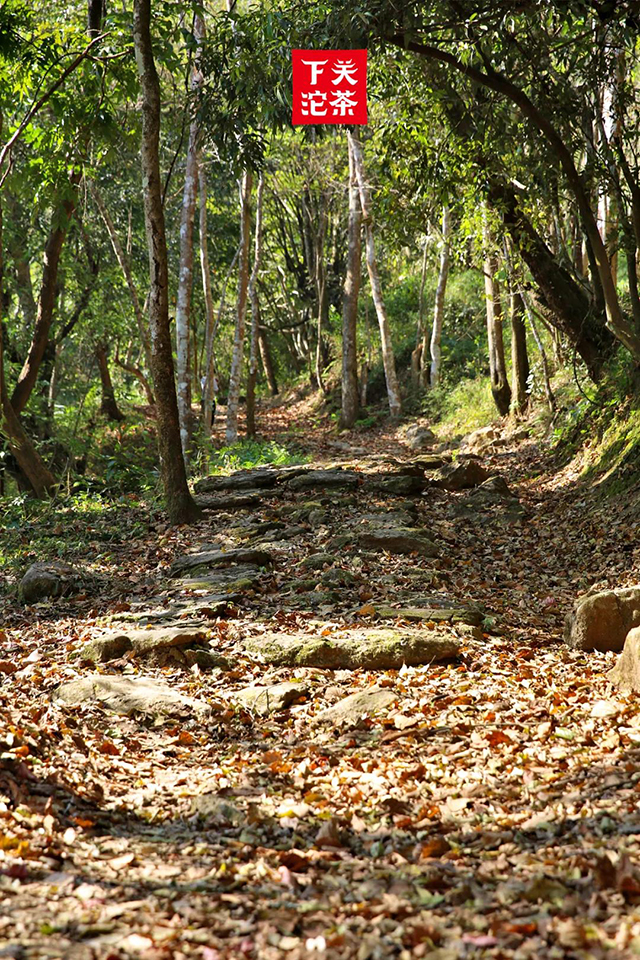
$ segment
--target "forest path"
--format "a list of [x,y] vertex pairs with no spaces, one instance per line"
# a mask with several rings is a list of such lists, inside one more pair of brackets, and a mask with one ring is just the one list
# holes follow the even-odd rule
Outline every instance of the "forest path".
[[[453,492],[433,486],[438,464],[380,431],[356,453],[327,446],[327,434],[316,439],[316,461],[298,469],[260,470],[198,488],[208,513],[196,527],[156,530],[144,553],[135,542],[120,545],[118,588],[99,609],[61,601],[7,614],[6,650],[17,671],[6,669],[0,693],[7,723],[0,769],[0,791],[12,799],[0,816],[0,955],[19,958],[297,958],[624,957],[637,934],[640,749],[640,712],[634,699],[611,695],[605,676],[613,655],[576,653],[561,645],[561,621],[578,594],[594,583],[622,586],[633,580],[634,532],[620,510],[597,508],[569,471],[550,473],[535,442],[507,444],[481,458],[489,475],[507,478],[517,500],[496,484]],[[154,682],[147,707],[122,716],[94,698],[95,678],[73,704],[57,697],[58,686],[99,676],[112,684]],[[167,689],[192,701],[170,703],[161,717],[157,698]],[[125,636],[120,648],[104,648],[104,636]],[[382,644],[386,661],[370,666]],[[400,666],[408,649],[416,664]]]

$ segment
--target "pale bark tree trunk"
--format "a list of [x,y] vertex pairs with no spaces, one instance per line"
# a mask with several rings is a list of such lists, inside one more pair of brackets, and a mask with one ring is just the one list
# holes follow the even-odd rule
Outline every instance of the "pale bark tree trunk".
[[105,416],[108,420],[117,421],[121,421],[125,419],[124,415],[120,410],[117,403],[108,363],[108,350],[105,341],[101,341],[96,344],[95,351],[99,371],[101,386],[101,400],[100,413]]
[[248,288],[248,292],[252,316],[249,367],[246,396],[246,433],[248,437],[254,437],[256,433],[255,416],[255,394],[258,369],[260,310],[257,282],[258,274],[261,265],[262,247],[263,209],[264,174],[261,173],[257,189],[254,252],[254,260]]
[[238,438],[238,412],[244,347],[249,271],[250,217],[250,204],[252,180],[252,172],[246,171],[240,183],[240,210],[241,216],[239,269],[236,323],[233,352],[229,379],[226,428],[226,443],[235,443]]
[[[199,124],[195,116],[190,125],[180,226],[179,271],[176,311],[177,394],[182,451],[188,469],[193,435],[190,330],[192,290],[193,285],[194,227],[200,156],[199,140],[200,134]],[[197,58],[192,69],[191,90],[195,95],[202,85],[202,76]],[[204,23],[201,16],[196,14],[194,21],[194,35],[197,43],[201,44],[204,34]]]
[[491,248],[491,236],[488,228],[485,224],[484,235],[485,248],[484,273],[488,341],[491,387],[493,398],[499,413],[503,416],[509,413],[511,394],[506,369],[502,325],[502,307],[499,284],[496,278],[497,266],[495,254]]
[[364,161],[362,146],[356,131],[348,131],[352,149],[365,230],[366,257],[372,297],[376,310],[379,325],[383,360],[390,413],[393,419],[398,419],[401,414],[401,400],[397,377],[390,327],[383,296],[375,251],[374,232],[370,187],[365,178]]
[[430,388],[436,387],[440,381],[441,353],[441,338],[444,315],[444,304],[450,264],[450,235],[451,231],[450,210],[448,206],[444,206],[442,218],[442,243],[438,279],[435,297],[434,314],[430,345],[431,362],[430,375]]
[[260,355],[263,369],[271,397],[275,397],[279,394],[279,390],[272,359],[271,352],[266,332],[261,325],[258,331]]
[[325,389],[322,376],[325,354],[323,331],[327,324],[328,302],[326,276],[326,267],[324,259],[324,249],[328,220],[328,195],[323,191],[320,201],[319,223],[315,241],[315,276],[317,295],[317,331],[315,365],[315,372],[318,388],[325,394]]
[[555,413],[556,405],[555,396],[552,389],[550,375],[548,359],[545,348],[539,333],[531,306],[526,296],[523,297],[527,316],[536,345],[540,354],[543,374],[543,382],[548,406],[551,413]]
[[416,347],[412,353],[411,364],[411,380],[414,390],[418,388],[426,377],[426,330],[424,321],[425,293],[427,267],[428,237],[425,237],[422,260],[421,274],[419,296],[419,310],[416,334]]
[[215,320],[208,251],[207,216],[207,189],[206,172],[201,161],[199,169],[199,216],[200,260],[203,290],[206,311],[204,385],[202,400],[202,428],[206,436],[210,436],[212,424],[211,410],[213,409],[214,395],[215,363],[214,342]]
[[154,61],[150,29],[150,0],[134,0],[134,18],[133,31],[136,61],[142,95],[142,130],[141,159],[146,232],[149,254],[150,277],[149,312],[150,321],[152,372],[157,405],[157,427],[161,470],[169,519],[174,524],[187,523],[199,517],[201,513],[189,491],[181,446],[169,318],[167,249],[159,161],[160,107],[160,85]]
[[[141,342],[143,349],[148,370],[151,371],[151,348],[148,327],[140,302],[137,289],[133,277],[129,260],[122,246],[116,229],[103,198],[95,182],[90,182],[89,191],[99,211],[108,233],[115,256],[124,278],[128,289]],[[149,386],[147,381],[145,387],[149,404],[154,404],[153,394],[149,392]]]
[[[55,492],[56,479],[47,467],[33,444],[24,431],[20,421],[12,406],[7,390],[4,375],[3,340],[3,328],[0,316],[0,432],[6,436],[10,450],[37,498],[42,499]],[[2,310],[3,300],[2,213],[0,208],[0,311]],[[0,117],[0,130],[2,125]]]
[[351,429],[356,421],[359,406],[357,368],[357,320],[358,300],[361,278],[361,235],[362,215],[352,147],[352,138],[348,136],[349,166],[349,193],[348,244],[343,299],[342,360],[342,392],[340,428]]

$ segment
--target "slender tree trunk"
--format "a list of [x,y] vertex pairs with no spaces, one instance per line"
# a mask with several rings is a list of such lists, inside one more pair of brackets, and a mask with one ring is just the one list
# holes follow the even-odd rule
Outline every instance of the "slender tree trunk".
[[260,326],[258,333],[260,354],[263,370],[268,386],[271,397],[277,396],[279,391],[268,340],[266,332],[263,326]]
[[446,204],[443,208],[442,225],[442,244],[438,280],[435,298],[434,315],[430,346],[431,359],[430,384],[432,388],[438,385],[440,380],[441,350],[441,337],[444,314],[444,303],[450,263],[450,245],[449,240],[451,231],[450,212],[449,208]]
[[[181,440],[184,459],[188,469],[193,435],[192,400],[192,371],[190,341],[190,328],[193,279],[194,241],[194,227],[200,157],[199,141],[200,137],[199,124],[195,116],[190,125],[186,162],[180,229],[179,275],[176,308],[177,393]],[[203,79],[197,57],[192,70],[191,87],[192,95],[200,89]],[[194,35],[197,43],[201,44],[204,34],[204,23],[200,15],[196,14],[194,21]]]
[[325,191],[321,195],[319,223],[315,243],[315,274],[317,297],[317,317],[316,340],[315,373],[318,387],[325,394],[325,389],[322,376],[326,353],[323,332],[327,324],[328,314],[328,298],[326,269],[324,248],[328,222],[328,199]]
[[202,428],[206,436],[210,436],[212,423],[211,413],[214,401],[215,360],[214,345],[215,315],[214,311],[208,250],[207,217],[207,187],[206,172],[201,158],[199,169],[199,221],[200,259],[202,282],[206,314],[205,341],[204,386],[202,400]]
[[[3,340],[3,327],[0,315],[0,432],[6,436],[10,450],[37,498],[41,499],[55,492],[56,480],[43,461],[35,447],[24,431],[8,395],[4,375]],[[0,208],[0,310],[2,310],[3,300],[2,213]],[[0,118],[0,131],[3,126]]]
[[106,343],[101,341],[96,344],[95,351],[99,372],[101,384],[101,400],[100,413],[105,416],[108,420],[117,421],[121,421],[125,419],[124,415],[118,407],[112,382],[108,362],[108,352]]
[[375,252],[374,231],[370,188],[365,178],[364,161],[362,146],[356,131],[347,131],[351,142],[362,210],[366,244],[366,257],[372,297],[376,310],[379,326],[390,413],[393,419],[398,419],[401,414],[401,400],[396,371],[395,360],[389,322],[384,302]]
[[252,174],[247,170],[240,183],[240,206],[241,216],[239,269],[236,324],[232,360],[229,379],[226,430],[226,443],[235,443],[238,438],[238,413],[245,335],[249,269],[250,223],[250,204],[252,181]]
[[71,218],[75,209],[75,190],[80,180],[80,172],[74,172],[70,178],[74,191],[72,200],[66,198],[60,206],[54,210],[52,226],[48,236],[45,248],[42,278],[34,329],[29,350],[11,397],[12,406],[17,414],[21,413],[28,401],[35,384],[48,341],[56,298],[58,271],[61,252]]
[[348,136],[349,166],[349,195],[348,242],[343,299],[342,362],[342,394],[340,428],[352,429],[358,414],[357,345],[357,322],[358,300],[361,278],[361,233],[362,217],[352,144],[352,138]]
[[484,234],[485,249],[484,274],[490,373],[492,395],[497,408],[502,417],[509,413],[511,394],[507,376],[502,327],[502,307],[499,284],[496,278],[497,264],[495,255],[491,249],[491,238],[489,230],[485,225]]
[[202,515],[189,491],[181,445],[169,319],[167,249],[159,161],[160,107],[160,85],[154,61],[150,27],[150,0],[134,0],[134,21],[133,30],[136,60],[142,95],[142,134],[141,157],[146,234],[149,252],[150,280],[149,310],[152,356],[152,370],[157,406],[157,424],[160,462],[168,514],[172,524],[188,523]]
[[512,393],[511,409],[516,415],[523,416],[526,412],[529,404],[528,383],[530,371],[526,337],[526,330],[524,316],[524,305],[522,297],[518,289],[514,285],[510,294],[510,309],[512,338],[511,345],[512,379],[511,389]]
[[[129,260],[122,246],[114,224],[101,194],[95,182],[90,182],[89,191],[97,206],[106,228],[118,263],[126,283],[133,309],[148,370],[151,370],[151,347],[149,333],[145,316],[139,300],[138,292],[134,281]],[[146,390],[149,404],[154,404],[153,394],[149,395],[147,381]]]
[[551,385],[549,366],[547,355],[534,318],[533,311],[527,299],[524,295],[523,300],[525,307],[527,316],[536,345],[540,354],[542,366],[544,388],[548,406],[551,413],[555,412],[556,406],[555,397]]
[[419,296],[419,311],[416,335],[416,347],[412,353],[411,368],[411,380],[415,390],[420,386],[426,386],[425,382],[428,378],[428,367],[426,362],[427,338],[427,332],[425,324],[425,291],[427,271],[427,256],[429,244],[427,235],[425,236],[421,272]]
[[257,285],[258,273],[261,265],[262,245],[264,173],[261,174],[257,189],[254,250],[254,260],[248,288],[249,300],[251,304],[252,317],[249,367],[246,396],[246,433],[248,437],[255,437],[256,432],[255,415],[255,396],[258,368],[260,316],[260,309]]

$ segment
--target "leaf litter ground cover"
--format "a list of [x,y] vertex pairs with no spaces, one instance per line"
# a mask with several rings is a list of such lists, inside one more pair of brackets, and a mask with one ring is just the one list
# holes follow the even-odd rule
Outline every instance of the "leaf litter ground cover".
[[[429,490],[411,502],[366,488],[333,492],[267,490],[251,508],[211,513],[196,527],[171,530],[150,513],[146,529],[100,558],[88,546],[86,557],[98,576],[96,592],[25,607],[5,601],[0,642],[0,955],[19,958],[359,958],[618,958],[640,952],[640,713],[636,698],[613,693],[605,678],[615,656],[570,652],[561,642],[562,618],[579,594],[591,586],[624,586],[636,580],[637,523],[622,508],[597,506],[568,473],[549,471],[534,443],[484,458],[484,466],[506,478],[523,506],[521,519],[507,521],[499,501],[468,508],[470,494]],[[72,707],[52,698],[59,685],[97,670],[81,657],[82,645],[116,624],[136,624],[146,609],[170,613],[176,600],[200,595],[170,577],[173,561],[205,544],[227,549],[249,542],[264,544],[274,561],[223,610],[177,614],[185,623],[200,615],[210,648],[229,659],[231,670],[191,667],[170,651],[147,658],[130,651],[96,668],[110,677],[148,677],[209,705],[208,715],[119,715],[92,699]],[[375,606],[417,607],[434,597],[484,608],[483,626],[427,623],[425,629],[445,630],[461,643],[461,655],[450,662],[376,671],[266,666],[249,641],[267,634],[327,636],[380,625]],[[369,551],[335,541],[357,515],[408,509],[440,549],[438,558]],[[287,683],[284,709],[251,710],[243,690]],[[355,468],[364,474],[374,458],[411,458],[381,429]],[[313,467],[338,455],[328,435],[317,433]],[[326,723],[322,713],[358,693],[356,709]],[[382,625],[413,628],[388,616]],[[321,567],[307,559],[324,553]]]

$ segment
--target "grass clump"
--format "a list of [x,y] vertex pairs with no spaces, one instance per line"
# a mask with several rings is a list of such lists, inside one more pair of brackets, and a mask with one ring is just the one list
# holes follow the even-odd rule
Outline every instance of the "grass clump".
[[243,440],[231,445],[224,446],[205,455],[200,465],[202,472],[211,475],[227,474],[240,470],[254,468],[260,466],[286,466],[304,463],[308,458],[298,452],[293,451],[275,441]]

